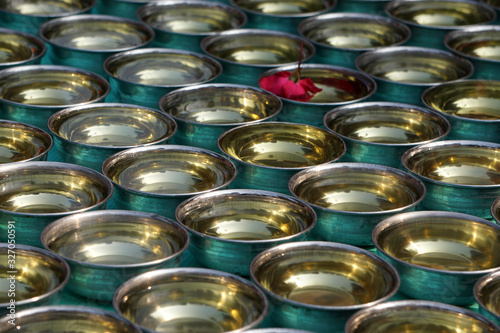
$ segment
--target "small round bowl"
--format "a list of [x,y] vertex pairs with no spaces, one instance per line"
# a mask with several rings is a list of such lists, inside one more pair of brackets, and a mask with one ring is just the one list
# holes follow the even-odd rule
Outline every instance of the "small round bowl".
[[451,82],[470,77],[474,71],[474,67],[469,61],[453,55],[452,53],[430,48],[395,46],[366,52],[357,57],[355,63],[359,70],[375,79],[378,89],[374,97],[384,101],[399,102],[418,105],[421,103],[421,96],[427,88],[446,82]]
[[490,209],[493,202],[500,194],[500,144],[478,141],[445,140],[431,143],[409,149],[402,157],[402,162],[405,169],[421,179],[427,188],[427,195],[421,205],[428,210],[440,210],[466,213],[487,219],[491,219]]
[[378,256],[364,249],[339,243],[327,242],[296,242],[277,246],[267,250],[256,256],[251,265],[251,279],[265,291],[274,308],[269,317],[278,326],[295,328],[314,327],[315,332],[321,333],[334,332],[342,332],[346,321],[354,312],[388,300],[398,291],[400,280],[397,271],[388,263]]
[[58,305],[56,306],[44,306],[17,312],[15,315],[15,326],[9,323],[10,317],[6,317],[0,318],[0,325],[4,328],[3,332],[8,333],[12,333],[19,332],[19,326],[23,332],[38,332],[67,333],[69,329],[75,332],[112,333],[141,333],[141,329],[124,318],[110,311],[103,310],[93,307],[89,307],[69,305]]
[[448,139],[453,140],[475,140],[493,142],[500,142],[500,81],[474,80],[464,80],[458,82],[446,83],[427,89],[422,96],[422,100],[426,107],[438,112],[448,119],[451,125],[451,130]]
[[479,306],[479,313],[489,319],[496,324],[500,326],[500,299],[498,296],[500,289],[500,270],[497,270],[484,276],[478,280],[474,286],[473,292],[475,299]]
[[140,212],[121,210],[102,210],[75,214],[56,220],[47,226],[41,234],[41,242],[45,248],[62,257],[67,261],[71,268],[71,280],[68,285],[68,289],[78,295],[99,301],[111,302],[116,289],[126,281],[135,276],[155,269],[177,267],[180,263],[184,252],[187,248],[189,243],[189,234],[174,221],[158,215]]
[[107,75],[102,65],[108,57],[114,54],[146,46],[153,40],[155,35],[153,29],[146,24],[135,20],[103,15],[76,15],[55,19],[45,23],[40,27],[39,34],[48,46],[47,58],[54,64],[68,66],[77,65],[82,68],[104,76]]
[[158,109],[159,101],[163,95],[176,89],[211,82],[218,78],[222,72],[222,65],[215,60],[202,54],[183,50],[159,48],[146,48],[119,53],[108,58],[104,63],[104,68],[107,73],[113,96],[117,102],[135,104]]
[[316,215],[313,209],[306,204],[292,197],[274,192],[243,189],[239,190],[222,190],[196,196],[181,203],[176,210],[176,219],[189,231],[192,242],[189,251],[202,266],[248,277],[250,264],[254,257],[261,252],[271,247],[281,244],[294,241],[303,241],[308,239],[310,231],[316,224]]
[[388,218],[379,223],[373,230],[372,238],[378,253],[391,263],[397,270],[401,277],[401,286],[400,291],[411,298],[442,302],[457,305],[466,305],[474,302],[473,287],[477,279],[500,267],[500,226],[486,220],[467,214],[442,211],[419,211],[395,215]]
[[244,12],[248,18],[248,22],[246,27],[256,29],[263,29],[287,32],[288,33],[297,34],[297,27],[302,20],[322,14],[333,10],[337,4],[337,0],[318,0],[300,1],[278,0],[230,0],[230,4]]
[[57,151],[64,162],[72,163],[88,167],[101,172],[103,161],[115,153],[132,147],[169,143],[177,129],[176,121],[171,117],[157,110],[136,105],[112,103],[96,103],[88,105],[64,109],[53,114],[48,121],[48,127],[54,137]]
[[[305,79],[309,78],[313,81],[314,85],[322,90],[314,95],[308,102],[298,101],[280,96],[283,102],[283,110],[279,113],[277,117],[279,121],[298,123],[316,126],[322,126],[325,114],[333,108],[344,105],[366,101],[372,97],[377,89],[377,85],[373,79],[366,75],[355,70],[348,68],[322,64],[305,64],[301,66],[301,78]],[[283,72],[288,72],[292,73],[289,79],[293,80],[296,76],[295,71],[298,66],[285,66],[272,69],[267,71],[260,76],[258,80],[260,88],[262,86],[261,81],[265,78]]]
[[26,65],[0,70],[0,118],[27,123],[48,131],[47,122],[50,116],[54,113],[65,108],[103,101],[108,94],[110,89],[109,84],[105,79],[98,75],[88,71],[73,67],[50,65]]
[[247,16],[242,11],[230,6],[214,1],[198,1],[174,0],[166,2],[152,2],[140,8],[137,12],[137,17],[143,22],[151,26],[154,30],[156,35],[153,44],[158,47],[182,49],[197,52],[203,52],[200,46],[202,39],[215,33],[228,30],[241,28],[247,23]]
[[255,86],[260,75],[267,70],[278,66],[293,65],[296,67],[302,57],[302,62],[306,62],[313,57],[315,50],[314,46],[309,42],[298,36],[278,31],[259,29],[234,29],[214,34],[204,38],[201,43],[202,50],[207,54],[217,59],[222,65],[224,69],[221,78],[221,82],[251,85]]
[[104,161],[102,169],[103,174],[114,183],[116,191],[114,198],[117,208],[155,213],[174,219],[177,206],[183,201],[193,196],[228,187],[236,177],[236,168],[233,163],[223,156],[211,151],[195,147],[171,145],[156,145],[147,147],[132,148],[116,153]]
[[403,300],[383,303],[358,312],[350,318],[346,325],[345,330],[346,333],[382,333],[392,329],[395,332],[425,332],[429,333],[478,331],[476,332],[498,332],[500,328],[490,321],[473,311],[444,303],[420,300]]
[[341,137],[346,144],[346,154],[342,157],[342,161],[379,164],[402,169],[401,157],[408,149],[422,144],[443,139],[450,132],[450,123],[440,114],[421,107],[406,104],[386,102],[368,102],[353,104],[336,108],[326,114],[323,121],[326,128]]
[[144,333],[181,331],[190,332],[241,332],[257,326],[262,322],[268,311],[268,302],[263,292],[247,280],[225,272],[199,268],[173,268],[158,270],[142,274],[129,280],[119,287],[114,297],[113,305],[116,312],[140,326]]
[[16,243],[37,246],[41,247],[40,236],[43,229],[51,222],[61,217],[85,211],[92,210],[104,209],[113,192],[113,184],[101,174],[88,168],[66,163],[37,161],[33,162],[13,163],[0,165],[0,179],[2,179],[2,195],[0,199],[0,242],[8,242],[8,221],[15,221],[16,229]]
[[0,4],[0,25],[7,28],[24,32],[37,36],[40,26],[44,23],[50,20],[62,17],[88,13],[95,7],[97,0],[69,0],[51,1],[29,0],[3,0]]
[[459,56],[469,60],[474,65],[475,71],[473,78],[495,80],[500,80],[500,26],[486,26],[472,27],[451,32],[444,37],[444,45],[451,51]]
[[494,221],[496,221],[497,224],[500,224],[500,195],[493,203],[491,207],[491,214]]
[[471,26],[492,23],[496,18],[496,12],[492,8],[477,1],[461,0],[399,0],[388,3],[385,9],[388,16],[400,22],[409,25],[412,31],[412,36],[407,45],[418,46],[441,49],[445,49],[443,42],[445,35],[451,31],[458,30]]
[[45,43],[39,38],[33,35],[10,29],[0,28],[0,49],[2,50],[0,54],[0,70],[11,67],[23,65],[27,65],[40,64],[42,58],[45,54],[47,49]]
[[53,145],[53,139],[48,133],[36,127],[27,124],[5,120],[0,120],[0,164],[24,161],[43,161],[47,160],[47,156]]
[[340,13],[336,12],[312,17],[302,21],[297,28],[298,31],[301,36],[314,44],[316,51],[315,55],[312,60],[314,62],[334,65],[355,68],[355,58],[364,52],[390,46],[400,45],[408,41],[411,35],[410,29],[405,25],[383,16],[370,14],[358,13]]
[[299,172],[290,179],[289,186],[290,192],[296,197],[308,203],[316,210],[318,217],[318,222],[312,233],[314,238],[360,246],[372,246],[371,234],[374,227],[382,220],[396,214],[415,210],[426,194],[426,189],[423,183],[415,177],[398,169],[374,164],[352,163],[336,163],[334,164],[315,167]]
[[282,102],[278,97],[262,89],[250,86],[231,84],[203,84],[191,87],[181,88],[164,95],[159,102],[159,109],[172,116],[175,120],[179,129],[174,138],[177,144],[193,146],[218,151],[217,140],[225,131],[243,124],[248,124],[274,120],[282,108]]
[[338,136],[324,129],[308,125],[278,122],[268,122],[241,126],[230,130],[221,135],[218,141],[219,149],[235,163],[238,169],[238,176],[235,181],[234,187],[275,191],[288,194],[288,181],[296,172],[318,165],[333,162],[339,159],[346,152],[345,144]]
[[[0,317],[7,315],[15,318],[19,311],[32,307],[53,304],[58,302],[65,286],[68,282],[70,278],[70,268],[66,262],[60,257],[46,250],[31,246],[17,244],[15,235],[19,229],[17,222],[13,221],[8,225],[12,226],[5,232],[11,235],[8,243],[0,243],[0,265],[1,269],[0,278],[4,281],[1,285],[0,292]],[[0,325],[4,328],[10,325]]]

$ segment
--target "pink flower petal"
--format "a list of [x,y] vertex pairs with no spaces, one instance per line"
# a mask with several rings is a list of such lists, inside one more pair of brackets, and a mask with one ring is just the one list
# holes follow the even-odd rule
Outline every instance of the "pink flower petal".
[[287,71],[282,71],[284,72],[279,72],[275,74],[262,78],[260,82],[261,87],[266,90],[279,96],[283,97],[283,86],[288,82],[292,82],[287,79],[291,76],[291,73]]

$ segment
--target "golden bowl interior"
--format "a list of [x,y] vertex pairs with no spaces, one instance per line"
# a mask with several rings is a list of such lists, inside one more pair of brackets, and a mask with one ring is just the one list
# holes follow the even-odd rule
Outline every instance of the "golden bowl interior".
[[480,29],[467,31],[457,31],[449,35],[449,37],[445,42],[448,47],[464,56],[468,56],[485,60],[500,61],[500,30],[492,26],[492,28],[486,27]]
[[345,146],[342,140],[334,134],[316,127],[301,124],[279,123],[270,122],[236,128],[225,133],[219,138],[219,145],[222,150],[234,159],[259,166],[278,168],[303,168],[333,161],[341,157],[345,150]]
[[485,276],[475,287],[475,296],[478,302],[482,306],[500,318],[500,299],[499,295],[500,289],[500,278],[498,274],[494,273],[487,278]]
[[49,128],[56,134],[69,141],[87,145],[113,147],[122,147],[148,144],[168,139],[173,133],[176,127],[174,121],[170,118],[152,109],[142,108],[138,106],[110,105],[94,106],[60,112],[56,116],[49,120]]
[[4,121],[0,121],[0,164],[6,163],[17,162],[34,158],[46,152],[52,145],[52,140],[49,134],[35,127],[14,122]]
[[409,106],[393,106],[381,104],[374,104],[364,106],[340,108],[334,112],[329,113],[325,118],[325,123],[326,127],[343,136],[359,141],[382,144],[412,144],[436,139],[444,135],[448,131],[449,125],[445,120],[438,116]]
[[334,7],[335,1],[329,0],[308,0],[304,1],[288,0],[234,0],[231,3],[241,8],[253,12],[269,15],[283,16],[296,15],[320,12],[324,12]]
[[[17,302],[31,300],[35,301],[39,297],[51,292],[63,284],[69,277],[69,267],[64,264],[62,260],[53,257],[31,249],[17,247],[10,250],[5,244],[0,250],[1,269],[0,272],[0,278],[4,281],[0,285],[0,303],[4,304],[8,304],[13,297],[9,297],[9,293],[10,285],[9,280],[11,275],[10,271],[16,271],[15,276],[15,299]],[[11,262],[15,257],[15,269],[9,268],[8,263]]]
[[17,32],[0,29],[0,65],[8,65],[12,63],[16,63],[25,61],[39,57],[46,49],[42,42],[38,42],[35,38],[31,38],[26,35],[15,33]]
[[236,171],[230,162],[204,151],[192,150],[185,150],[182,146],[178,148],[166,149],[161,148],[146,150],[141,153],[127,152],[111,157],[103,167],[105,175],[115,183],[132,190],[161,195],[188,194],[215,189],[229,183]]
[[500,148],[470,144],[471,145],[457,143],[456,144],[436,145],[429,149],[416,149],[413,153],[408,155],[407,158],[403,157],[403,162],[408,169],[421,176],[434,180],[450,184],[483,186],[500,185]]
[[81,0],[77,1],[71,0],[47,1],[31,0],[17,0],[13,1],[5,0],[0,2],[0,10],[2,10],[18,14],[36,16],[44,16],[63,15],[67,13],[79,12],[91,8],[95,3],[95,1],[89,0]]

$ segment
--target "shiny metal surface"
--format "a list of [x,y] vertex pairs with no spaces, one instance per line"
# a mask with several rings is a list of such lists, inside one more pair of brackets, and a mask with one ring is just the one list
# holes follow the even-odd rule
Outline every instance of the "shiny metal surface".
[[491,214],[494,220],[499,224],[500,224],[500,195],[499,198],[498,198],[494,200],[492,205],[491,206]]
[[272,320],[283,327],[299,328],[304,327],[314,327],[315,332],[343,332],[345,321],[356,311],[386,301],[397,292],[400,282],[398,274],[394,268],[381,258],[366,250],[340,243],[326,242],[296,242],[273,247],[256,256],[251,265],[251,279],[264,290],[274,306],[274,310],[270,315]]
[[300,201],[289,196],[273,192],[241,189],[242,190],[222,190],[196,196],[181,203],[176,210],[176,218],[190,233],[192,239],[190,252],[202,266],[235,274],[248,276],[250,263],[255,256],[266,249],[286,242],[307,240],[310,232],[316,223],[316,215],[313,209]]
[[158,270],[142,274],[128,281],[117,289],[113,302],[115,311],[140,326],[144,332],[171,331],[185,331],[205,333],[216,332],[241,332],[257,326],[261,323],[268,311],[267,299],[262,291],[248,281],[235,275],[213,270],[197,268],[177,268]]
[[[464,305],[474,302],[473,287],[478,278],[500,267],[500,226],[486,220],[468,214],[440,211],[419,211],[392,216],[384,220],[373,229],[372,239],[379,253],[395,266],[401,276],[401,292],[413,298],[444,302],[449,304]],[[422,293],[423,288],[426,292]]]
[[41,59],[45,55],[47,48],[43,41],[32,35],[9,29],[0,28],[0,70],[10,67],[22,65],[40,64]]
[[475,299],[479,306],[479,313],[492,321],[498,325],[500,325],[500,297],[498,297],[500,290],[500,271],[498,270],[486,275],[479,279],[474,286],[473,292]]
[[406,333],[415,332],[441,333],[445,332],[448,333],[460,331],[479,332],[498,332],[500,328],[490,321],[473,311],[439,302],[435,302],[418,300],[406,300],[402,301],[394,301],[376,305],[376,306],[360,311],[350,318],[346,326],[345,333],[377,333],[402,332]]
[[0,120],[0,164],[24,161],[37,161],[46,160],[48,153],[52,147],[53,143],[52,137],[46,132],[36,127],[30,125],[12,121],[4,120]]
[[367,102],[353,104],[336,108],[327,113],[324,118],[324,126],[341,137],[346,144],[346,153],[341,160],[345,161],[378,164],[401,168],[401,157],[408,148],[422,144],[442,139],[450,132],[450,124],[443,116],[424,108],[407,104],[383,102]]
[[155,269],[175,267],[179,265],[183,254],[189,243],[189,237],[187,232],[172,220],[153,214],[133,211],[117,210],[102,210],[75,214],[58,219],[50,224],[42,231],[41,238],[42,245],[47,249],[63,257],[69,264],[71,268],[71,281],[67,288],[79,295],[99,301],[111,302],[116,289],[127,280],[139,274]]
[[[70,277],[70,267],[61,257],[57,256],[46,250],[36,247],[18,244],[12,247],[12,244],[0,243],[0,277],[3,281],[0,285],[0,317],[4,316],[11,313],[8,307],[11,303],[11,299],[15,299],[15,313],[28,308],[57,303],[62,295],[63,289],[68,282]],[[12,287],[12,280],[15,280],[15,288]],[[3,329],[9,325],[6,324],[1,326]],[[13,274],[16,279],[11,279]]]

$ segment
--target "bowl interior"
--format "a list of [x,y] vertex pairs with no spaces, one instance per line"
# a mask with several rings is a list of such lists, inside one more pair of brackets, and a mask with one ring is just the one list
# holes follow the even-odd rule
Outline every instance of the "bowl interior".
[[6,163],[17,162],[30,159],[46,152],[52,146],[52,140],[49,134],[39,129],[18,123],[12,122],[4,122],[0,121],[0,164]]
[[456,82],[447,84],[439,85],[428,90],[422,97],[423,102],[429,107],[445,114],[458,117],[472,119],[476,121],[500,121],[500,82],[494,81],[483,81],[465,80],[467,81]]
[[0,2],[0,9],[10,12],[24,15],[35,16],[46,16],[61,15],[66,13],[79,12],[91,8],[95,3],[95,1],[89,0],[81,0],[77,1],[73,0],[48,1],[30,0],[21,0],[11,1],[5,0]]
[[480,288],[474,292],[478,302],[479,303],[495,315],[500,317],[500,299],[499,295],[500,291],[500,279],[498,274],[492,274],[489,278],[481,280],[480,285],[475,285]]
[[457,32],[450,34],[450,38],[445,42],[447,46],[453,50],[458,52],[463,55],[486,60],[500,61],[500,29],[490,28],[459,32]]
[[493,203],[491,209],[491,214],[495,221],[500,224],[500,198],[497,198]]
[[285,16],[305,14],[309,13],[322,12],[332,8],[334,6],[335,2],[331,0],[308,0],[304,1],[284,0],[232,0],[232,3],[240,8],[253,12],[261,13],[267,15]]
[[49,127],[52,132],[69,141],[88,145],[112,147],[122,147],[138,145],[142,145],[168,139],[173,133],[175,129],[175,125],[174,121],[160,113],[150,109],[133,106],[108,105],[110,106],[98,106],[69,110],[66,112],[59,112],[56,116],[49,120]]
[[344,142],[337,136],[325,130],[311,126],[300,124],[275,123],[272,122],[240,127],[225,133],[220,137],[219,142],[221,149],[233,158],[248,163],[260,166],[279,168],[303,168],[333,161],[341,157],[345,150]]
[[39,57],[45,50],[43,43],[27,36],[19,34],[13,31],[0,30],[0,65],[7,65],[10,63],[20,62]]

